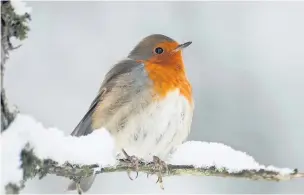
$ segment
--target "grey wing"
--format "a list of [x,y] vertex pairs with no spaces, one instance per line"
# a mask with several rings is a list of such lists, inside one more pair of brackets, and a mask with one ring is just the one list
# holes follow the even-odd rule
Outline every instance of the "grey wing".
[[75,128],[71,134],[73,136],[81,136],[86,135],[91,133],[93,129],[92,128],[92,116],[96,107],[97,106],[100,99],[104,93],[106,89],[105,88],[100,91],[91,104],[90,108],[89,109],[82,119]]
[[[125,119],[129,116],[131,112],[139,111],[151,102],[153,94],[150,89],[151,85],[151,82],[148,78],[144,68],[144,65],[135,61],[130,59],[126,59],[116,64],[109,72],[106,76],[100,88],[99,92],[91,104],[90,108],[76,127],[71,135],[76,136],[81,136],[89,134],[95,129],[102,127],[104,127],[111,132],[120,130],[118,128],[124,125]],[[85,192],[90,189],[95,179],[96,175],[94,175],[81,179],[80,184],[80,188]],[[71,182],[67,190],[76,190],[76,182]]]
[[144,64],[142,64],[130,59],[126,59],[121,61],[112,67],[112,68],[105,77],[103,82],[97,95],[91,104],[90,108],[71,134],[73,136],[81,136],[89,134],[95,129],[102,127],[114,128],[113,124],[113,120],[117,123],[123,123],[123,119],[133,110],[137,110],[138,106],[143,106],[150,102],[152,95],[149,90],[149,86],[151,85],[144,68]]

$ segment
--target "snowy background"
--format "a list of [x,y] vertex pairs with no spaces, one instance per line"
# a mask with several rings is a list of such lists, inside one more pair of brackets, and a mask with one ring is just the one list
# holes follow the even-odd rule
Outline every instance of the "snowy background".
[[[304,79],[303,75],[304,67],[304,2],[237,2],[233,3],[207,2],[180,2],[176,3],[146,2],[126,3],[110,2],[27,2],[33,9],[30,35],[21,48],[12,53],[8,62],[5,82],[9,100],[17,105],[22,112],[30,114],[47,126],[62,129],[68,135],[83,116],[97,91],[105,73],[113,63],[125,56],[142,37],[154,33],[162,33],[172,37],[181,42],[191,40],[193,44],[184,53],[188,74],[194,88],[196,107],[192,131],[189,140],[221,142],[241,151],[246,151],[262,164],[271,164],[281,167],[294,167],[304,171],[303,139],[304,133]],[[154,180],[148,180],[144,174],[134,181],[130,181],[125,173],[99,175],[89,193],[304,193],[303,180],[297,180],[283,183],[252,181],[237,179],[202,177],[177,177],[165,178],[165,191],[161,190]],[[62,193],[69,181],[61,177],[50,176],[42,180],[29,181],[23,193]]]

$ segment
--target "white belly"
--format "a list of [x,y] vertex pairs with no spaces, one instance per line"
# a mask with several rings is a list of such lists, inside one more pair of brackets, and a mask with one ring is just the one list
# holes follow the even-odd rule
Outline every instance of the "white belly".
[[147,160],[151,160],[151,156],[155,155],[162,159],[165,159],[174,147],[182,143],[188,136],[191,126],[193,112],[193,108],[189,104],[185,97],[181,96],[178,89],[175,91],[170,93],[167,97],[160,102],[152,104],[139,114],[129,119],[124,128],[115,136],[117,145],[118,152],[120,152],[122,148],[130,155],[134,155]]

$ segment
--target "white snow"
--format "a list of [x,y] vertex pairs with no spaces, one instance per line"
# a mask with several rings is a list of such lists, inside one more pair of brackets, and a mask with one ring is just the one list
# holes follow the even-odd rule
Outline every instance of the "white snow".
[[22,178],[22,170],[19,169],[20,163],[20,151],[23,149],[27,142],[29,142],[30,146],[34,148],[35,155],[42,159],[50,158],[62,164],[66,162],[81,164],[98,164],[101,166],[113,165],[116,163],[114,149],[114,141],[109,133],[106,129],[99,129],[87,136],[79,137],[65,136],[63,131],[53,128],[46,128],[32,117],[27,115],[19,114],[9,128],[3,134],[2,132],[0,140],[1,146],[1,163],[2,189],[8,182],[18,183]]
[[[22,179],[22,171],[20,168],[20,152],[28,142],[34,150],[35,155],[42,159],[49,158],[60,163],[68,162],[78,164],[98,164],[101,166],[116,165],[115,145],[114,140],[106,129],[99,129],[95,131],[87,136],[79,137],[75,137],[68,135],[64,135],[63,131],[53,128],[47,128],[30,116],[22,114],[19,114],[13,123],[5,132],[1,134],[0,140],[1,146],[1,177],[2,175],[1,192],[6,184],[10,182],[17,183]],[[269,166],[261,165],[252,157],[244,152],[238,151],[230,147],[220,143],[212,143],[196,141],[188,141],[178,147],[169,160],[168,163],[179,165],[193,165],[196,167],[206,167],[215,166],[218,168],[224,168],[230,172],[237,172],[246,169],[256,170],[263,169],[279,172],[282,174],[290,174],[294,170],[286,168],[281,169],[274,166]]]
[[179,165],[192,165],[196,167],[207,167],[214,166],[220,169],[225,168],[229,172],[238,172],[247,169],[255,170],[264,169],[266,170],[280,172],[280,174],[289,174],[293,173],[293,170],[288,168],[278,168],[272,165],[268,166],[262,165],[255,161],[253,157],[249,155],[244,152],[238,151],[232,148],[221,143],[204,142],[196,141],[188,141],[178,147],[169,160],[169,163]]
[[31,7],[26,6],[26,3],[24,1],[20,0],[12,0],[10,1],[12,6],[13,7],[16,14],[22,16],[20,15],[24,15],[25,13],[29,13],[27,14],[31,13],[32,9]]

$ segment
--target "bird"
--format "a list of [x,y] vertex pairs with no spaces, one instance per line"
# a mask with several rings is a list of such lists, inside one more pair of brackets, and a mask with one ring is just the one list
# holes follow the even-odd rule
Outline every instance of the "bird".
[[[166,167],[165,161],[175,149],[179,145],[185,141],[190,133],[194,109],[194,103],[192,87],[188,78],[182,52],[186,48],[192,43],[191,41],[180,44],[171,37],[161,34],[151,34],[141,39],[131,50],[127,56],[114,64],[106,74],[97,93],[88,110],[70,135],[79,137],[87,135],[98,129],[103,128],[107,129],[115,141],[115,147],[119,155],[123,156],[134,164],[135,170],[139,159],[152,160],[162,168]],[[74,180],[69,186],[67,190],[74,190],[78,189],[82,192],[87,192],[91,187],[97,175],[93,175],[86,178],[82,178],[77,184]]]

